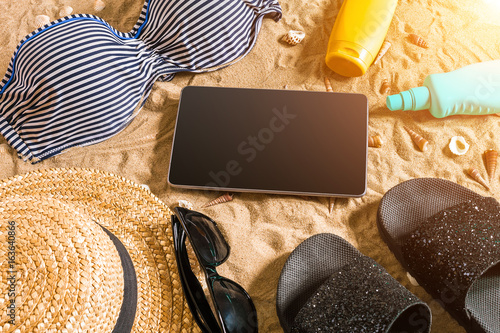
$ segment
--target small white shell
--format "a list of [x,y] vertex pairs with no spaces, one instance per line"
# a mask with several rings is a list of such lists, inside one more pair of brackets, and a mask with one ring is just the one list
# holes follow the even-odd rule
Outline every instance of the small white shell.
[[102,11],[105,7],[106,6],[104,2],[105,1],[99,0],[95,0],[94,6],[94,10],[97,11]]
[[179,207],[185,208],[187,209],[192,210],[194,209],[194,205],[190,202],[186,200],[179,200],[178,203]]
[[282,40],[293,46],[297,45],[298,44],[304,39],[305,35],[305,33],[301,31],[290,30],[287,35],[283,36]]
[[450,142],[449,147],[452,153],[456,155],[461,155],[465,154],[468,150],[469,149],[469,145],[462,136],[456,136],[452,137]]
[[68,5],[64,6],[60,9],[59,14],[60,17],[63,17],[71,15],[73,11],[73,8],[70,6],[66,6]]
[[139,186],[149,191],[150,191],[150,189],[148,185],[144,184],[140,184]]
[[35,18],[35,26],[38,28],[42,27],[45,25],[50,23],[50,17],[46,15],[37,15]]
[[419,284],[416,280],[411,274],[407,272],[407,277],[412,285],[415,286],[419,286]]

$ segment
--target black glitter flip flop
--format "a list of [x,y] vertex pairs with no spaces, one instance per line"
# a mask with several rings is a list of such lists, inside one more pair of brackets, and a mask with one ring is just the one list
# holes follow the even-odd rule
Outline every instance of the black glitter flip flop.
[[312,236],[303,242],[291,253],[282,270],[277,289],[277,311],[281,325],[286,333],[321,332],[350,333],[354,332],[379,333],[421,333],[430,331],[431,314],[428,306],[400,284],[372,259],[364,255],[341,237],[331,234],[324,233]]
[[384,239],[399,261],[426,291],[450,313],[468,332],[500,332],[500,205],[494,198],[484,197],[464,187],[447,180],[432,178],[419,178],[404,182],[390,189],[382,198],[378,212],[378,227]]

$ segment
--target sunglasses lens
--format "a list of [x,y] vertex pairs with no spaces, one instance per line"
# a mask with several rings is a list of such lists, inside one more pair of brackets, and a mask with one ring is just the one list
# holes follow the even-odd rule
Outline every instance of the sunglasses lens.
[[212,286],[213,290],[213,294],[217,304],[224,325],[228,333],[239,332],[252,333],[258,331],[257,314],[254,306],[251,300],[243,288],[234,282],[223,278],[214,281]]
[[202,215],[194,212],[185,214],[185,225],[190,237],[191,242],[194,247],[205,264],[212,265],[217,265],[223,262],[229,256],[229,246],[213,221]]

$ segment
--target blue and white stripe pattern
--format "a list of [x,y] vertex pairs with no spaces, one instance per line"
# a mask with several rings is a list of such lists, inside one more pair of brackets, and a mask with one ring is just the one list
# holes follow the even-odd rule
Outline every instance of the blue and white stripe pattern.
[[0,83],[0,132],[21,157],[34,163],[57,154],[70,147],[93,144],[111,137],[127,126],[141,108],[156,80],[171,80],[177,71],[202,72],[217,70],[238,61],[248,53],[255,43],[264,15],[269,14],[277,22],[281,17],[281,9],[277,0],[146,0],[137,23],[129,33],[119,32],[97,16],[82,14],[67,16],[38,29],[27,36],[19,43],[5,76]]

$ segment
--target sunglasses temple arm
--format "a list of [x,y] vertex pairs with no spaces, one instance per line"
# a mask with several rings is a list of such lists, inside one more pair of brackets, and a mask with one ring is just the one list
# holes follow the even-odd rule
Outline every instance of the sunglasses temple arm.
[[189,261],[186,246],[185,244],[186,234],[180,225],[180,223],[175,216],[172,216],[172,221],[175,255],[186,300],[193,316],[198,325],[204,333],[222,333],[220,328],[204,293],[201,285],[197,278],[192,271]]

